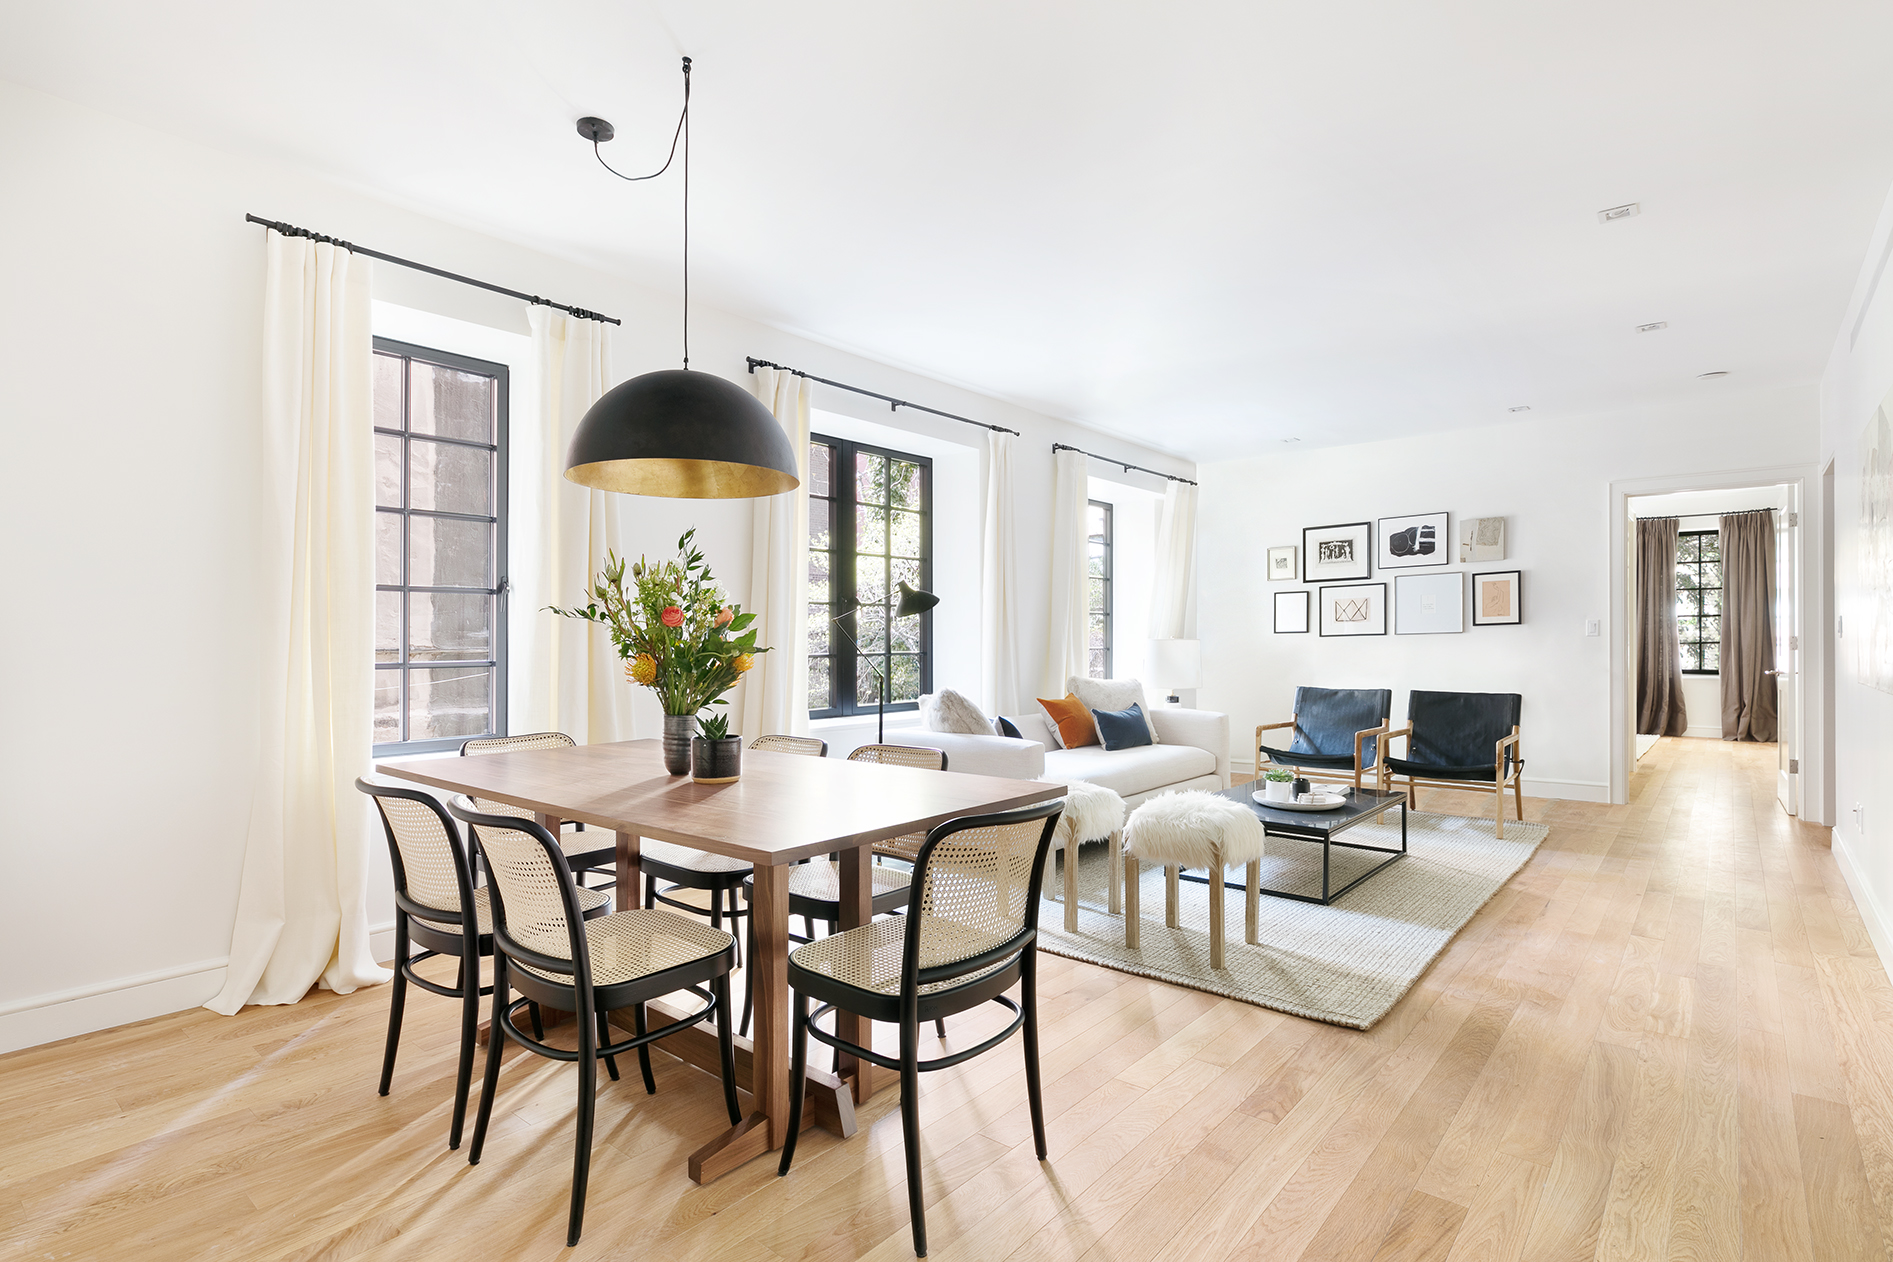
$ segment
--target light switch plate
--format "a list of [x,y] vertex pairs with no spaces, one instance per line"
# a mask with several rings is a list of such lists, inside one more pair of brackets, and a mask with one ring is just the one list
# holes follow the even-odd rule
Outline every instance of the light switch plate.
[[1598,637],[1601,633],[1601,621],[1596,619],[1586,620],[1584,634],[1588,637]]

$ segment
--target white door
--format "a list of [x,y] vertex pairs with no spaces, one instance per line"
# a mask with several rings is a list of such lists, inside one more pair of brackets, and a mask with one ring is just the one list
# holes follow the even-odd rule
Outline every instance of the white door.
[[1797,589],[1796,551],[1798,487],[1785,510],[1776,511],[1774,629],[1778,727],[1778,799],[1789,816],[1800,815],[1798,668],[1799,647],[1796,633]]

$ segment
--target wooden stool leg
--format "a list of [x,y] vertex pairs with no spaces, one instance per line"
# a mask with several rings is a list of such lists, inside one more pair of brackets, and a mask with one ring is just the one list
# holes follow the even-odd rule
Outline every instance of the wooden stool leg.
[[1122,859],[1123,867],[1125,909],[1124,918],[1126,948],[1133,950],[1140,948],[1140,910],[1139,906],[1140,864],[1136,856],[1126,855]]
[[1225,868],[1218,862],[1209,868],[1209,911],[1210,963],[1212,970],[1223,970],[1225,966],[1224,918],[1226,897],[1226,890],[1224,880]]
[[1121,847],[1121,832],[1112,832],[1106,840],[1109,858],[1110,882],[1108,901],[1109,914],[1120,915],[1123,909],[1123,869],[1119,862]]
[[1260,867],[1259,860],[1252,860],[1246,867],[1245,894],[1245,941],[1250,945],[1259,945],[1259,877]]
[[1179,893],[1180,867],[1173,865],[1165,865],[1166,885],[1166,926],[1172,929],[1179,928]]
[[1064,928],[1066,933],[1076,935],[1078,931],[1078,894],[1077,879],[1081,842],[1074,837],[1064,847]]

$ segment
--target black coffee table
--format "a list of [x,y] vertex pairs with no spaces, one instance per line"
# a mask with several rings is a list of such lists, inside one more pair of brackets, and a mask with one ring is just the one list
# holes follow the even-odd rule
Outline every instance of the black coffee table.
[[[1262,886],[1259,892],[1273,896],[1326,905],[1407,854],[1406,793],[1340,786],[1350,799],[1346,804],[1327,811],[1313,812],[1289,811],[1254,801],[1257,782],[1226,789],[1219,795],[1249,807],[1264,826],[1266,835],[1303,841],[1322,846],[1322,895],[1316,896]],[[1337,840],[1338,835],[1359,824],[1377,819],[1396,807],[1400,809],[1401,843],[1398,850]],[[1334,847],[1385,854],[1389,857],[1360,873],[1338,890],[1330,890],[1330,861]],[[1183,879],[1208,884],[1208,875],[1183,874]],[[1226,888],[1246,889],[1243,880],[1225,880]]]

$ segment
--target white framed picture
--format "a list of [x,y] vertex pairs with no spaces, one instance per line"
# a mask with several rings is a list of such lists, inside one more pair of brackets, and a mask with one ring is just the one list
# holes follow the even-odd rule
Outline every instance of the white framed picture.
[[1272,547],[1267,550],[1267,580],[1273,582],[1297,580],[1297,548],[1293,545],[1278,547]]
[[1302,580],[1311,583],[1366,579],[1370,574],[1372,545],[1372,528],[1370,522],[1359,522],[1304,528],[1302,547]]
[[1273,633],[1278,634],[1292,634],[1307,633],[1310,629],[1310,593],[1305,590],[1274,593]]
[[1328,586],[1319,589],[1319,634],[1324,637],[1379,636],[1387,634],[1386,586],[1383,582]]
[[1449,513],[1439,513],[1383,518],[1378,520],[1376,567],[1383,570],[1446,565],[1450,559]]
[[1394,631],[1397,635],[1455,633],[1465,630],[1465,576],[1463,572],[1432,574],[1398,574],[1394,581]]
[[1472,576],[1473,590],[1473,626],[1522,624],[1522,572],[1512,571],[1479,573]]

